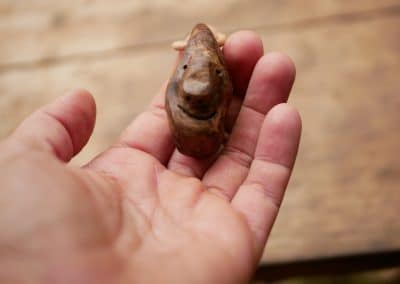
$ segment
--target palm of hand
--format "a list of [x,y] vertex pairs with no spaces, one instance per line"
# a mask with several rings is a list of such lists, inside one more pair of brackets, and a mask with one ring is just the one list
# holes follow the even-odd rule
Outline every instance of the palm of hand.
[[[114,148],[104,155],[104,163],[108,165],[109,159],[114,161],[113,168],[109,174],[117,178],[122,185],[121,204],[124,216],[120,218],[129,224],[121,225],[119,234],[114,244],[125,258],[130,268],[128,279],[142,280],[143,283],[153,283],[167,279],[173,282],[228,283],[241,282],[248,278],[253,268],[257,257],[250,230],[244,219],[231,205],[226,199],[208,191],[199,178],[182,176],[166,168],[151,156],[135,150],[120,148]],[[95,162],[102,164],[103,160]]]
[[[41,209],[33,217],[34,228],[47,228],[46,230],[34,229],[30,242],[33,246],[23,245],[28,251],[41,252],[47,249],[42,265],[46,268],[45,278],[54,280],[63,272],[65,282],[97,282],[190,283],[239,283],[249,280],[260,256],[275,217],[294,162],[300,133],[300,120],[295,110],[285,104],[275,105],[286,101],[294,78],[294,68],[287,58],[276,54],[263,57],[260,41],[251,33],[242,32],[228,40],[224,52],[239,94],[247,89],[242,108],[225,151],[214,161],[198,161],[184,156],[174,150],[162,104],[162,93],[154,100],[150,108],[133,122],[122,135],[118,143],[81,169],[71,167],[59,161],[67,161],[83,147],[90,134],[94,119],[92,98],[81,92],[75,93],[62,101],[46,107],[26,120],[8,142],[22,141],[22,151],[37,149],[30,158],[37,174],[27,173],[37,194],[50,186],[58,191],[45,191],[45,197],[37,202]],[[32,124],[49,126],[46,133],[33,135],[29,129]],[[32,267],[33,274],[44,269]],[[75,126],[83,124],[87,126],[79,129]],[[49,210],[54,217],[49,220]],[[49,227],[48,222],[57,224]]]

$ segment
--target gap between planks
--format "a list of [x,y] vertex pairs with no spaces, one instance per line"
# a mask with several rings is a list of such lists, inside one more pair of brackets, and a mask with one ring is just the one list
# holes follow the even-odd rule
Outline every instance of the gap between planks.
[[[380,19],[384,19],[392,17],[398,17],[400,14],[400,5],[391,5],[386,7],[367,11],[336,14],[300,20],[291,22],[276,24],[259,25],[248,27],[243,27],[243,29],[253,30],[257,32],[267,32],[271,34],[278,33],[283,33],[309,29],[314,27],[318,27],[331,25],[352,23]],[[172,42],[178,38],[172,37],[159,40],[133,44],[89,53],[79,53],[56,57],[49,57],[38,60],[29,61],[18,63],[4,64],[0,64],[0,74],[10,71],[35,69],[45,67],[71,62],[90,61],[116,56],[147,49],[157,49],[169,47]],[[228,29],[224,32],[231,33],[236,30]]]

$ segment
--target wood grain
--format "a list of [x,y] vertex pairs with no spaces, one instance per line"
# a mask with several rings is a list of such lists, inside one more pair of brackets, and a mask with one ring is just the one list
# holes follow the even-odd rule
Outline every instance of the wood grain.
[[288,33],[272,37],[262,36],[266,42],[270,38],[270,48],[285,51],[293,57],[298,67],[297,78],[291,102],[298,107],[302,115],[304,126],[301,146],[296,167],[283,206],[264,256],[264,260],[283,261],[290,259],[301,259],[400,248],[399,190],[400,180],[400,164],[396,152],[400,144],[399,117],[400,101],[400,87],[398,83],[400,39],[397,35],[400,22],[400,16],[390,18],[369,20],[351,24],[345,23],[337,25],[311,28],[297,34]]
[[[263,9],[246,8],[238,1],[221,1],[226,3],[205,17],[227,29],[253,25],[265,41],[265,50],[280,50],[290,54],[297,66],[297,77],[291,103],[298,107],[303,117],[304,129],[297,165],[284,202],[263,258],[263,262],[275,263],[389,249],[400,249],[399,189],[400,181],[400,164],[397,153],[400,142],[400,87],[398,80],[400,66],[399,9],[378,10],[398,1],[363,1],[363,6],[357,1],[312,1],[313,5],[306,6],[294,1],[253,1]],[[181,34],[193,15],[201,16],[201,1],[194,1],[194,8],[184,7],[172,14],[182,26],[166,27],[168,32],[145,35],[150,27],[159,25],[164,19],[147,21],[144,16],[136,18],[140,13],[154,16],[157,10],[149,3],[140,8],[134,8],[136,1],[117,1],[112,10],[108,1],[72,1],[58,7],[50,1],[26,2],[26,7],[18,6],[18,1],[0,2],[0,38],[4,39],[13,34],[14,52],[9,42],[0,46],[0,65],[7,66],[0,71],[0,136],[5,136],[25,116],[37,107],[74,86],[84,87],[94,92],[98,106],[98,119],[94,135],[88,146],[74,163],[82,163],[109,145],[138,112],[142,111],[161,84],[169,75],[175,54],[164,40]],[[66,15],[62,25],[53,31],[42,17],[54,17],[54,11]],[[243,22],[235,22],[230,18],[217,19],[217,13],[229,14],[238,7],[243,8]],[[350,11],[373,10],[361,17],[341,17]],[[317,21],[314,15],[320,16],[338,14],[334,21]],[[142,42],[150,43],[139,48],[117,49],[127,45],[134,45]],[[306,19],[312,19],[303,25],[286,25],[291,21]],[[143,21],[143,35],[134,26]],[[166,9],[166,1],[151,1]],[[59,59],[73,54],[82,54],[76,58]],[[43,58],[57,58],[50,65]],[[98,52],[107,49],[112,50],[97,57]],[[39,64],[26,64],[38,60]],[[22,21],[23,15],[31,15]],[[276,28],[267,25],[276,23]]]
[[59,58],[87,56],[103,56],[104,52],[111,52],[122,49],[147,46],[151,44],[170,42],[185,35],[196,22],[204,22],[214,25],[224,31],[263,26],[269,26],[274,29],[283,24],[295,25],[311,19],[330,17],[338,15],[372,11],[398,4],[398,0],[387,0],[383,1],[369,0],[358,1],[332,0],[323,1],[315,0],[302,1],[282,0],[254,0],[250,1],[230,0],[220,0],[210,5],[209,1],[195,0],[189,2],[177,0],[138,1],[122,0],[113,1],[101,0],[97,1],[85,0],[58,1],[40,0],[22,1],[0,0],[0,70],[12,66],[26,63],[37,64],[51,62]]

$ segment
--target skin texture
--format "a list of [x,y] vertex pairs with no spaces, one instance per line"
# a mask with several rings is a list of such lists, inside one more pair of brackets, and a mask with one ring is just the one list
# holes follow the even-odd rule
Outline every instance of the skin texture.
[[115,144],[81,168],[69,165],[68,161],[81,150],[91,135],[95,119],[95,102],[87,91],[77,90],[40,109],[27,118],[12,134],[0,144],[0,283],[245,283],[249,281],[260,257],[280,205],[295,159],[301,131],[301,122],[297,111],[286,103],[295,75],[293,63],[286,56],[276,53],[264,55],[260,39],[253,32],[243,31],[234,34],[227,39],[224,50],[224,57],[238,91],[233,99],[236,105],[241,105],[240,112],[230,109],[233,129],[224,151],[214,160],[197,160],[181,154],[174,147],[164,107],[165,90],[156,96],[150,106],[129,125]]
[[198,24],[193,29],[186,47],[170,79],[167,87],[166,106],[169,122],[176,146],[181,153],[198,158],[205,158],[216,154],[220,149],[224,139],[226,114],[232,95],[232,84],[219,46],[211,30],[204,24]]

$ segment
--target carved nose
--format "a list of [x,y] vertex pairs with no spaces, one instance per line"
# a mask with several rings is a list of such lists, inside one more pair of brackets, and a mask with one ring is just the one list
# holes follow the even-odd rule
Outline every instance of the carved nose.
[[210,89],[210,82],[211,81],[206,78],[186,78],[188,79],[184,80],[183,89],[185,93],[198,96],[203,96],[208,94]]
[[187,103],[194,107],[198,107],[202,108],[205,107],[211,103],[212,99],[211,85],[209,80],[205,80],[188,78],[184,81],[183,86],[184,98]]
[[212,83],[207,79],[196,77],[198,78],[186,78],[183,83],[182,88],[183,101],[183,105],[181,105],[186,112],[194,117],[201,119],[206,119],[212,116],[216,111],[216,100],[215,102],[216,94],[212,90]]

